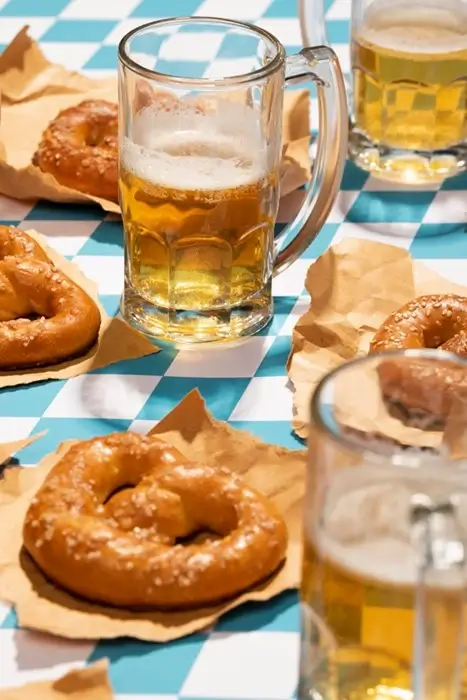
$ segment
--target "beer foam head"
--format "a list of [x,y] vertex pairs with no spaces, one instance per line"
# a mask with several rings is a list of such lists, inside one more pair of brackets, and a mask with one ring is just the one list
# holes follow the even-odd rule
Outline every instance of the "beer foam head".
[[327,495],[327,503],[322,520],[322,530],[318,535],[317,549],[325,559],[343,572],[360,579],[372,580],[394,585],[413,585],[416,575],[415,556],[410,537],[409,517],[411,492],[398,482],[372,483],[363,478],[363,483],[355,483],[349,489],[349,484],[335,484]]
[[450,53],[467,49],[467,4],[462,0],[444,0],[441,5],[438,0],[426,0],[421,4],[405,1],[397,2],[386,0],[375,0],[365,14],[363,23],[358,35],[365,41],[396,52],[428,54]]
[[266,156],[267,152],[262,136],[258,114],[251,108],[226,101],[224,106],[220,100],[215,110],[202,110],[194,104],[181,104],[177,109],[168,111],[156,104],[148,106],[135,116],[131,139],[124,139],[122,151],[122,163],[138,177],[152,183],[181,190],[194,190],[205,189],[212,190],[232,188],[250,184],[265,176],[267,168]]
[[[445,502],[447,493],[455,493],[458,500],[456,517],[463,532],[467,525],[467,492],[462,492],[463,475],[453,471],[448,477],[446,471],[441,472],[439,466],[446,468],[442,462],[434,471],[394,476],[395,465],[384,469],[368,464],[337,472],[327,486],[325,504],[320,514],[318,527],[311,519],[307,524],[307,535],[320,555],[337,569],[355,578],[397,586],[414,586],[417,580],[417,561],[422,552],[417,550],[411,520],[415,494],[424,494],[435,503]],[[441,580],[439,585],[449,587],[451,582]]]

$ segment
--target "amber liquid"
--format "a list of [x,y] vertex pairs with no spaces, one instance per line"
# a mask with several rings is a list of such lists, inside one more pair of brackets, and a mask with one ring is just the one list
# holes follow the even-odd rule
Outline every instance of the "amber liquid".
[[120,188],[126,238],[128,268],[126,272],[134,289],[155,306],[169,309],[196,310],[226,309],[244,303],[259,293],[267,284],[272,272],[272,248],[277,191],[276,178],[271,175],[255,182],[228,189],[192,190],[170,188],[146,181],[122,167],[120,174]]
[[418,5],[410,0],[401,3],[376,0],[369,8],[359,29],[352,37],[351,45],[354,97],[354,114],[356,126],[373,143],[399,149],[426,151],[436,151],[449,148],[467,140],[467,12],[465,4],[458,0]]
[[198,110],[182,103],[175,113],[166,113],[156,107],[149,107],[134,119],[133,139],[124,139],[120,157],[120,198],[125,234],[125,275],[124,314],[144,331],[171,339],[192,340],[234,339],[258,329],[269,320],[272,308],[271,287],[273,259],[274,224],[278,206],[278,166],[268,166],[272,150],[263,140],[259,118],[254,109],[220,102],[216,111]]
[[[316,697],[316,692],[325,700],[411,700],[413,696],[415,652],[414,642],[416,599],[413,586],[390,583],[356,573],[319,553],[309,539],[304,545],[301,594],[302,613],[301,687],[300,700]],[[437,674],[440,681],[438,688],[432,688],[429,697],[449,700],[452,691],[447,680],[452,669],[452,661],[456,658],[459,633],[459,616],[455,598],[444,590],[431,590],[428,601],[435,625],[427,629],[427,635],[437,635]],[[377,557],[372,561],[367,555],[364,568],[374,567],[376,575],[378,567]],[[395,549],[385,555],[383,543],[378,556],[391,560]],[[404,565],[396,556],[393,568]]]

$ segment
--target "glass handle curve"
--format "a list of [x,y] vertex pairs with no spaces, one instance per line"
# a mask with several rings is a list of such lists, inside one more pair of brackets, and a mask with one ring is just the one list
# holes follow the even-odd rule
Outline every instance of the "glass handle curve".
[[325,21],[325,11],[324,0],[298,0],[298,12],[303,46],[307,47],[322,44],[328,44]]
[[418,579],[415,591],[415,623],[413,647],[413,700],[455,700],[460,697],[463,659],[463,610],[465,602],[465,561],[466,552],[464,538],[456,516],[456,508],[451,500],[435,505],[424,493],[413,496],[411,517],[412,525],[412,539],[418,558]]
[[319,127],[316,156],[314,161],[312,175],[306,197],[293,222],[288,224],[281,236],[282,241],[292,231],[298,227],[298,231],[288,245],[276,255],[274,266],[274,275],[278,274],[295,261],[314,239],[325,222],[335,200],[341,181],[347,152],[348,114],[345,84],[336,54],[327,45],[303,49],[300,53],[287,57],[285,83],[311,80],[316,84],[318,93]]

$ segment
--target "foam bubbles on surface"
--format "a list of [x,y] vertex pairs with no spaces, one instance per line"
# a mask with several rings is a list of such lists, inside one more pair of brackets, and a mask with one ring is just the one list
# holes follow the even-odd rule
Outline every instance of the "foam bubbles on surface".
[[[373,583],[377,585],[413,587],[417,584],[418,577],[417,564],[422,552],[417,551],[415,533],[411,520],[414,494],[425,494],[435,503],[445,502],[447,493],[455,493],[458,502],[455,516],[461,531],[465,532],[467,524],[467,493],[460,488],[462,480],[453,469],[450,480],[444,473],[440,479],[438,470],[415,477],[393,477],[379,473],[371,465],[363,465],[336,473],[326,491],[325,507],[318,524],[307,526],[307,535],[323,559],[348,576]],[[440,570],[436,585],[446,589],[458,586],[458,578],[446,577],[446,571]],[[440,462],[438,466],[441,470],[447,466]]]
[[333,561],[337,567],[359,577],[397,585],[414,584],[416,576],[414,551],[411,543],[408,519],[411,493],[404,486],[391,482],[387,483],[361,485],[335,498],[330,498],[318,547],[327,560]]
[[249,107],[229,102],[224,106],[220,100],[215,111],[202,111],[193,106],[169,111],[153,106],[146,107],[134,120],[132,139],[124,138],[122,159],[126,168],[142,179],[156,185],[184,190],[215,190],[228,189],[251,184],[264,177],[267,167],[265,146],[262,139],[257,112]]
[[441,7],[431,2],[411,5],[407,0],[402,4],[378,0],[370,6],[365,16],[364,21],[358,35],[363,41],[395,51],[430,55],[440,53],[451,53],[467,49],[467,5],[460,0],[446,0]]

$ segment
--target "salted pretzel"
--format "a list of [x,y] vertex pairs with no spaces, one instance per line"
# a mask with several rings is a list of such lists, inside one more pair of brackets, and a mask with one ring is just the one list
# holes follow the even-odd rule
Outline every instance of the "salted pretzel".
[[[76,443],[52,469],[30,505],[24,524],[24,546],[46,576],[68,591],[94,602],[128,608],[176,608],[205,606],[234,596],[258,583],[276,571],[285,557],[287,542],[287,527],[271,502],[243,482],[239,476],[226,469],[190,462],[178,450],[157,438],[127,432]],[[200,532],[212,533],[204,541],[186,540]]]
[[[467,298],[452,294],[444,295],[425,295],[411,301],[390,315],[375,334],[370,346],[370,354],[392,350],[431,348],[451,352],[463,357],[467,356]],[[398,362],[394,359],[383,363],[378,370],[383,394],[407,411],[417,411],[421,413],[436,414],[441,421],[449,412],[454,399],[467,392],[467,368],[452,366],[447,362],[436,367],[415,359],[409,363]]]
[[51,173],[60,184],[94,196],[117,201],[118,197],[118,108],[116,104],[103,100],[85,100],[77,105],[62,110],[45,130],[32,162],[44,172]]
[[97,341],[101,320],[99,309],[87,293],[55,267],[37,242],[25,233],[12,227],[0,226],[0,370],[24,369],[38,366],[53,365],[85,353]]
[[28,234],[12,226],[0,225],[0,261],[7,257],[27,257],[49,262],[49,259],[42,247]]

